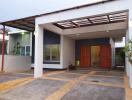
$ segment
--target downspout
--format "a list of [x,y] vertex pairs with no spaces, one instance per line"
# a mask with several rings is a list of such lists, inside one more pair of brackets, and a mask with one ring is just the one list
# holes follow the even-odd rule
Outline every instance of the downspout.
[[5,47],[5,26],[3,24],[3,29],[2,36],[3,34],[2,45],[2,59],[1,70],[3,73],[4,69],[4,59]]

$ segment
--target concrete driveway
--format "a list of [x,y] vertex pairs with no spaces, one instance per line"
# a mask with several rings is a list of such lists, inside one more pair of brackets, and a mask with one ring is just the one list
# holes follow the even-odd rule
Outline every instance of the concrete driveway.
[[[17,77],[17,78],[7,78],[8,76],[10,77],[10,74],[6,74],[6,79],[4,80],[4,79],[5,75],[4,74],[0,74],[0,94],[0,100],[125,100],[125,96],[124,79],[124,73],[119,71],[95,71],[81,70],[78,70],[74,71],[59,71],[49,72],[45,73],[43,77],[38,79],[33,79],[32,76],[24,74],[23,75],[18,73],[13,75],[15,76],[13,77]],[[1,89],[2,86],[8,86],[4,89]],[[12,85],[8,87],[9,84],[15,84],[17,85]],[[17,82],[18,84],[14,83]],[[18,79],[18,78],[19,77],[21,78]]]

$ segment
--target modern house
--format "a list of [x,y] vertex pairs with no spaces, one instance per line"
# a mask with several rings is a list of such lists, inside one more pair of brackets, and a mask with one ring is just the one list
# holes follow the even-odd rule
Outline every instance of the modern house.
[[[132,11],[131,0],[98,0],[97,2],[78,6],[51,12],[50,11],[46,13],[29,17],[8,21],[0,23],[5,26],[10,26],[32,32],[32,65],[34,68],[34,77],[41,77],[43,74],[43,68],[47,68],[64,69],[71,65],[75,65],[77,62],[81,69],[82,68],[92,68],[90,67],[97,68],[112,69],[115,65],[115,39],[119,38],[126,37],[126,43],[128,43],[128,39],[132,39]],[[129,62],[127,56],[125,64],[127,76],[129,76],[131,88],[132,86],[132,66]]]

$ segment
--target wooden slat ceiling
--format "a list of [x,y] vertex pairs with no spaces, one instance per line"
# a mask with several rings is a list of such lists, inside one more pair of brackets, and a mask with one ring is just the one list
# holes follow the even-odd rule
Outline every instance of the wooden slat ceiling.
[[124,22],[126,21],[128,16],[126,15],[129,13],[125,12],[117,12],[119,13],[108,14],[92,17],[88,17],[77,19],[66,21],[54,23],[54,25],[55,25],[60,28],[63,29],[67,29],[76,28],[90,26],[96,25],[107,24],[111,23]]
[[16,20],[10,21],[8,21],[0,24],[7,26],[20,29],[25,30],[32,32],[35,30],[35,17],[30,17],[26,18]]

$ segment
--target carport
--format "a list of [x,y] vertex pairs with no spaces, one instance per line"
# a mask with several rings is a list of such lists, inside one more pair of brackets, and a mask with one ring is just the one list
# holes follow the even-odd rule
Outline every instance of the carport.
[[[7,62],[9,61],[10,62],[9,59],[13,59],[15,59],[11,61],[12,63],[16,62],[14,60],[17,59],[15,60],[19,59],[20,60],[18,56],[18,58],[14,56],[13,58],[12,54],[10,57],[7,57],[6,58],[7,61],[6,61],[5,61],[5,35],[8,34],[8,29],[7,31],[8,27],[17,28],[15,29],[25,30],[32,33],[34,32],[35,20],[35,16],[30,17],[24,18],[23,18],[15,20],[3,22],[1,23],[0,24],[4,26],[3,27],[1,30],[3,31],[1,33],[3,34],[2,45],[2,54],[1,52],[2,56],[1,57],[3,58],[0,59],[1,61],[0,60],[1,63],[0,68],[1,72],[4,72],[5,71],[5,67],[4,67],[5,65],[7,69],[7,65],[11,66],[5,62]],[[31,61],[29,59],[26,61]],[[7,25],[7,29],[6,27]],[[25,63],[24,61],[23,63]],[[8,58],[10,58],[8,59],[7,58]]]

